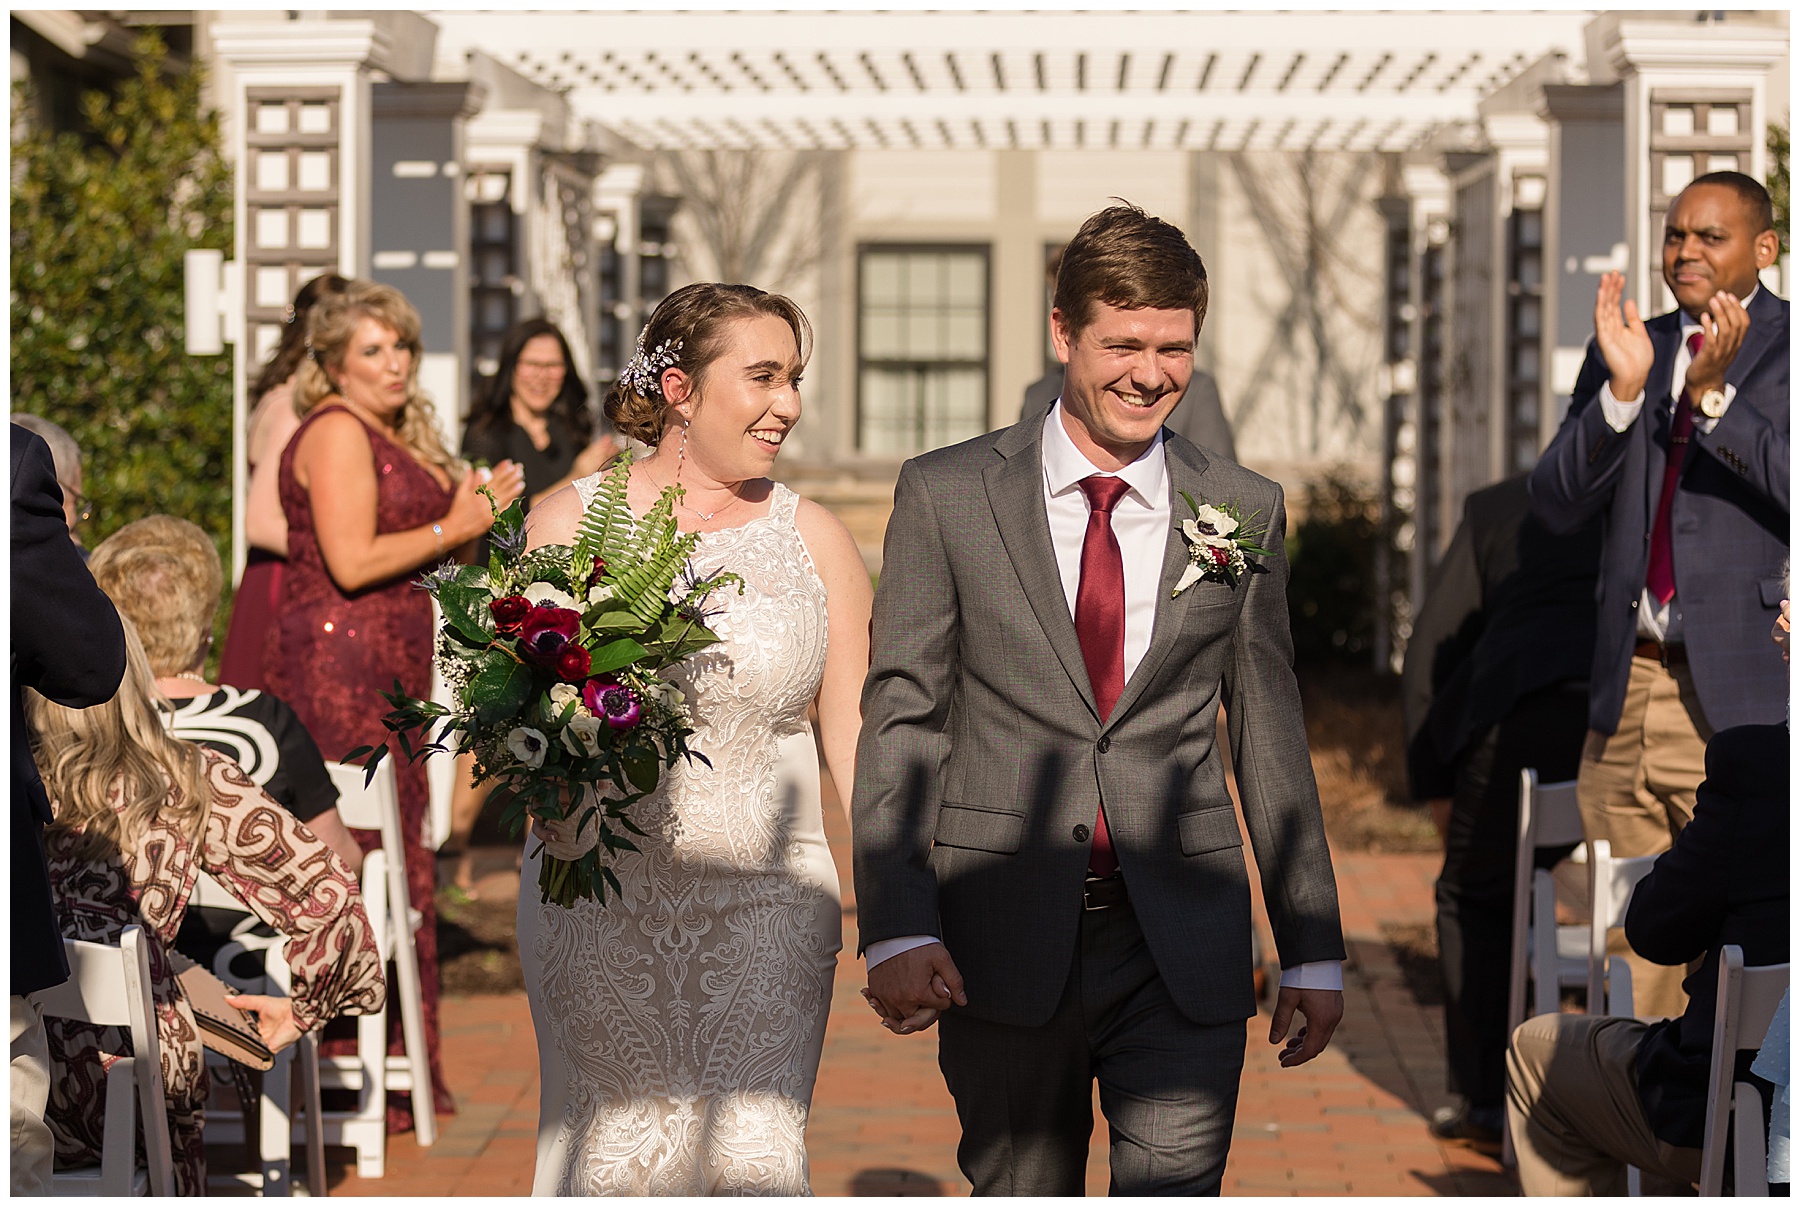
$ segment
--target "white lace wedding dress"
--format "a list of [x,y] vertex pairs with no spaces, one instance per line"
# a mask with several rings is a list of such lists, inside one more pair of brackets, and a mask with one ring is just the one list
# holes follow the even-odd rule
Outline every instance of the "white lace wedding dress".
[[[632,813],[647,836],[612,863],[625,895],[568,909],[539,904],[537,858],[528,859],[522,877],[517,935],[538,1039],[542,1087],[534,1194],[684,1195],[809,1193],[804,1134],[842,934],[837,876],[823,830],[816,749],[806,715],[820,684],[826,656],[826,591],[792,521],[798,496],[777,484],[767,515],[730,530],[704,534],[693,560],[699,570],[733,569],[746,580],[743,595],[728,587],[712,596],[721,643],[688,660],[675,677],[694,715],[692,746],[712,762],[680,765]],[[598,478],[576,482],[585,506]]]

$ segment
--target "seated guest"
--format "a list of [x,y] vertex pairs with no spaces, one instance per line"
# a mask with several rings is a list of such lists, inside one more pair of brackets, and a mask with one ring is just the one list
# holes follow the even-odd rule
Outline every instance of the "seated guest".
[[[1625,1164],[1643,1169],[1645,1194],[1681,1192],[1699,1179],[1720,949],[1737,944],[1751,967],[1788,961],[1789,897],[1788,726],[1747,725],[1720,731],[1706,749],[1706,771],[1692,820],[1632,894],[1625,930],[1634,951],[1662,965],[1680,966],[1705,956],[1700,968],[1683,983],[1690,1000],[1683,1016],[1647,1024],[1631,1018],[1544,1014],[1517,1027],[1507,1058],[1511,1079],[1508,1107],[1523,1191],[1529,1195],[1616,1195],[1625,1193]],[[1751,1052],[1740,1053],[1739,1077],[1747,1076]]]
[[[31,746],[56,818],[45,836],[52,892],[63,937],[116,945],[127,925],[141,925],[147,933],[178,1195],[205,1194],[205,1157],[201,1131],[208,1084],[197,1025],[166,953],[180,927],[198,873],[207,873],[286,938],[292,997],[234,996],[231,1003],[254,1013],[265,1044],[277,1051],[339,1014],[364,1014],[381,1008],[386,990],[377,949],[354,876],[310,831],[256,788],[231,759],[169,735],[159,716],[151,668],[133,627],[126,621],[127,670],[115,699],[87,710],[68,709],[28,691],[26,703]],[[47,1115],[60,1160],[72,1163],[97,1163],[104,1143],[105,1054],[130,1054],[130,1039],[122,1030],[53,1018],[47,1021],[53,1086]]]
[[136,521],[116,531],[95,549],[88,567],[118,609],[136,628],[156,678],[156,689],[175,706],[170,725],[176,736],[230,755],[255,786],[280,803],[358,873],[364,854],[337,814],[338,794],[316,744],[287,703],[265,692],[210,684],[203,674],[221,590],[222,568],[214,543],[196,524],[163,514]]
[[[1437,1111],[1429,1128],[1442,1141],[1498,1144],[1503,1123],[1507,1008],[1520,771],[1535,766],[1543,783],[1575,779],[1586,730],[1587,678],[1596,632],[1593,596],[1599,569],[1600,533],[1597,521],[1569,535],[1553,535],[1531,517],[1525,475],[1470,493],[1453,540],[1433,573],[1408,644],[1402,678],[1408,777],[1414,799],[1429,802],[1445,839],[1444,863],[1435,887],[1449,1087],[1463,1102]],[[1540,866],[1553,866],[1568,850],[1541,852]]]

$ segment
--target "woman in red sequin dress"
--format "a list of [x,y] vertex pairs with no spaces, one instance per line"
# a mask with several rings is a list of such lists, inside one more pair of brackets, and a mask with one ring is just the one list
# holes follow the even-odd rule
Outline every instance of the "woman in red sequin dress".
[[[294,708],[328,760],[383,739],[381,718],[390,707],[379,693],[395,686],[421,699],[430,695],[433,640],[430,598],[412,585],[423,571],[457,553],[467,553],[491,525],[493,513],[474,472],[449,454],[436,428],[429,403],[418,391],[420,317],[397,289],[357,280],[342,293],[320,299],[307,318],[310,352],[296,376],[296,405],[304,419],[282,455],[278,488],[288,527],[289,566],[283,582],[281,603],[265,649],[265,671],[271,689]],[[437,1112],[455,1110],[439,1061],[434,856],[422,840],[429,797],[424,767],[394,756],[412,906],[425,916],[416,939]],[[522,473],[514,463],[503,462],[485,483],[503,508],[523,491]],[[390,1098],[389,1131],[411,1125],[411,1108]],[[354,830],[365,851],[380,845],[377,833]],[[390,1015],[390,1043],[400,1052],[398,1011]]]

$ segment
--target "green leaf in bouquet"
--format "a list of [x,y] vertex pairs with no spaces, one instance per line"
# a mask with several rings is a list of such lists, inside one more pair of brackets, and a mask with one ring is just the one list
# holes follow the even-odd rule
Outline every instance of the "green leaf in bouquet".
[[[606,600],[590,613],[590,618],[585,622],[590,630],[597,635],[609,632],[635,632],[643,627],[634,613],[627,610],[619,610],[616,606],[617,600]],[[602,607],[610,610],[601,611]]]
[[523,708],[530,695],[532,675],[529,669],[517,661],[506,659],[497,663],[492,662],[471,680],[466,691],[466,700],[473,708],[477,722],[483,725],[492,725]]
[[492,580],[488,566],[472,565],[461,566],[456,572],[453,581],[462,586],[491,591]]
[[644,793],[654,791],[659,781],[661,766],[655,751],[633,746],[626,751],[621,759],[627,778],[633,787]]
[[627,501],[631,453],[626,451],[603,477],[580,521],[573,550],[574,559],[590,565],[595,557],[604,557],[610,567],[623,555],[635,525]]
[[593,652],[589,674],[598,675],[620,670],[646,656],[648,652],[643,645],[630,638],[620,638]]
[[437,596],[446,623],[465,644],[478,648],[487,646],[494,638],[496,630],[489,603],[492,599],[486,590],[453,583],[440,587]]

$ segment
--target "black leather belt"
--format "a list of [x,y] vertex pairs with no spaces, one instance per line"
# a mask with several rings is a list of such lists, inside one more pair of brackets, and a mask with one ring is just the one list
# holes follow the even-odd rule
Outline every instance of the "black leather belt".
[[1667,668],[1687,664],[1687,656],[1684,644],[1666,644],[1651,638],[1642,638],[1637,641],[1634,648],[1634,656],[1655,661]]
[[1105,878],[1089,877],[1084,884],[1084,909],[1090,911],[1107,909],[1126,904],[1128,900],[1124,881],[1121,875],[1116,874]]

